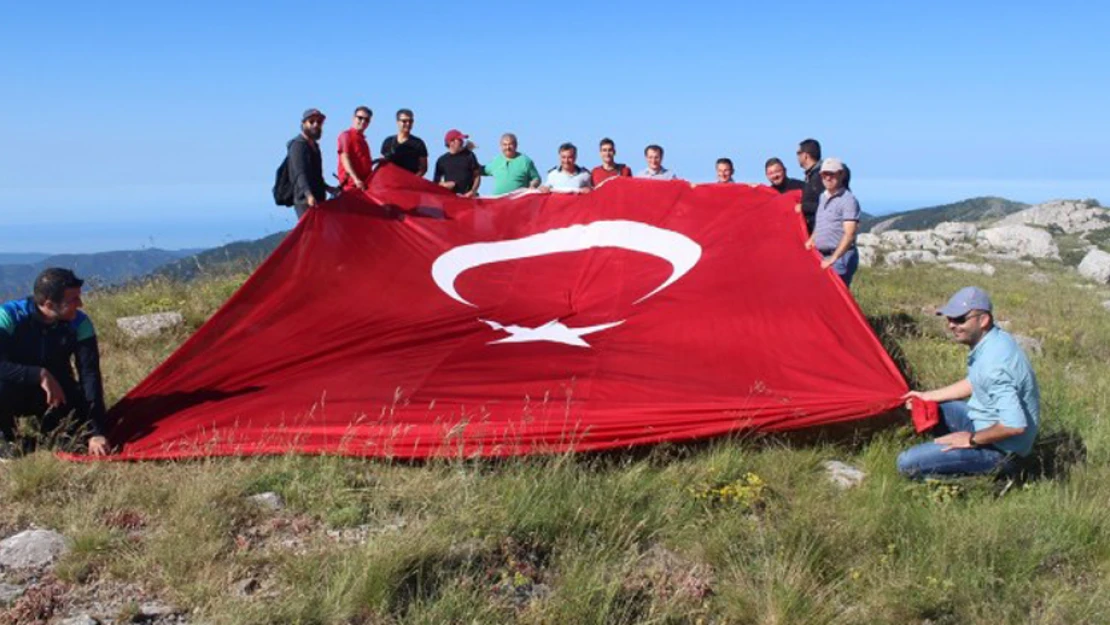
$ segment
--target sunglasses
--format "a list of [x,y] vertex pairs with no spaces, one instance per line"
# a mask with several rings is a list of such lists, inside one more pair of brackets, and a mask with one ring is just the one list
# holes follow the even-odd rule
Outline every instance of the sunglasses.
[[356,119],[360,121],[369,122],[371,118],[367,116],[356,116]]
[[983,313],[972,314],[968,313],[958,317],[947,317],[948,324],[959,325],[963,325],[968,321],[977,317],[981,316]]
[[402,118],[397,120],[400,123],[404,124],[409,123],[413,123],[413,119],[409,118]]
[[823,172],[820,174],[822,178],[834,178],[836,177],[838,172]]

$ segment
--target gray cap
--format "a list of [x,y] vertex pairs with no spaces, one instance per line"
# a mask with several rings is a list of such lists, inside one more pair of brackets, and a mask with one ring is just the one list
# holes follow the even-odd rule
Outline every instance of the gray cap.
[[992,304],[987,292],[977,287],[969,286],[961,289],[949,299],[948,303],[942,308],[938,310],[936,314],[948,317],[960,317],[973,310],[992,311]]
[[302,122],[314,117],[318,117],[322,119],[320,120],[326,119],[326,116],[319,110],[315,108],[311,108],[304,111],[302,115]]

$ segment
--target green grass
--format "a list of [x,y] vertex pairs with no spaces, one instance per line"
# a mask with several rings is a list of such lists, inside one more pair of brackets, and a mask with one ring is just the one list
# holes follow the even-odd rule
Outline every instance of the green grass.
[[[959,287],[974,283],[989,289],[1009,330],[1043,340],[1044,354],[1033,359],[1042,386],[1045,439],[1081,441],[1087,459],[1066,462],[1058,473],[1005,490],[989,479],[966,479],[953,484],[909,483],[895,473],[894,458],[915,439],[906,427],[881,430],[860,443],[800,443],[778,438],[739,437],[696,448],[662,446],[643,454],[549,457],[490,462],[436,461],[421,465],[329,457],[284,457],[134,464],[66,464],[43,452],[0,466],[0,536],[35,525],[65,532],[75,547],[57,566],[57,577],[72,589],[129,581],[214,623],[667,623],[798,624],[911,623],[1110,623],[1110,405],[1110,315],[1100,305],[1107,291],[1075,287],[1078,277],[1057,263],[1035,268],[1003,264],[994,277],[946,272],[938,268],[864,269],[854,287],[861,306],[914,383],[924,388],[949,382],[964,374],[966,350],[949,342],[931,310]],[[100,330],[111,397],[119,398],[219,306],[239,281],[223,278],[186,287],[166,282],[89,298],[88,307]],[[113,331],[116,316],[169,308],[184,310],[188,327],[159,339],[131,341]],[[861,487],[841,492],[826,482],[820,463],[830,458],[852,462],[869,473]],[[266,491],[278,491],[288,504],[278,513],[253,507],[245,496]],[[259,589],[244,597],[234,590],[243,579],[256,579]],[[1054,279],[1046,286],[1026,279],[1035,270]],[[130,599],[120,597],[116,615],[136,609]]]

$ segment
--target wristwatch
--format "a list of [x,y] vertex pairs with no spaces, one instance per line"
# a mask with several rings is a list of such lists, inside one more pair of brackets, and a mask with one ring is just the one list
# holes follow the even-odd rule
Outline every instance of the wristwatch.
[[975,441],[975,432],[973,432],[969,438],[969,443],[972,448],[976,448],[980,445]]

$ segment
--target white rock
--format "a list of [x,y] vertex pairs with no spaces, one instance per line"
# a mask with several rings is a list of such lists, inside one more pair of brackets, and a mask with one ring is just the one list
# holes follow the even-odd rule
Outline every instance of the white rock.
[[909,251],[896,251],[888,252],[884,257],[884,263],[890,266],[894,266],[906,264],[918,264],[920,263],[929,264],[937,262],[936,255],[930,251],[911,250]]
[[873,266],[875,262],[877,254],[876,250],[872,247],[857,247],[860,266],[867,267]]
[[871,233],[861,233],[856,235],[856,242],[857,246],[861,246],[874,247],[880,245],[881,241],[880,237]]
[[1106,300],[1101,303],[1101,304],[1103,308],[1109,311],[1110,311],[1110,300]]
[[880,234],[880,239],[882,246],[897,250],[916,250],[943,251],[947,245],[944,240],[936,236],[930,231],[906,231],[890,230]]
[[1110,227],[1110,212],[1093,200],[1056,200],[1031,207],[1007,216],[995,224],[1000,226],[1013,225],[1030,225],[1059,228],[1066,234],[1082,233]]
[[1023,225],[1008,225],[981,230],[976,237],[979,244],[1006,254],[1011,254],[1018,257],[1047,258],[1059,259],[1059,251],[1050,234],[1046,231]]
[[1103,284],[1110,283],[1110,253],[1099,250],[1092,250],[1085,255],[1078,267],[1078,271],[1082,276]]
[[986,262],[980,265],[966,262],[954,262],[947,264],[947,267],[957,270],[966,272],[992,276],[995,274],[995,267]]
[[827,461],[823,463],[828,479],[841,489],[848,489],[859,485],[866,476],[866,473],[855,467],[839,461]]
[[25,591],[25,587],[4,583],[0,583],[0,607],[11,605],[23,595]]
[[145,338],[155,336],[164,330],[179,326],[184,323],[184,319],[180,312],[166,312],[119,318],[115,321],[122,332],[133,338]]
[[42,568],[52,564],[69,549],[69,543],[63,535],[53,531],[36,529],[24,531],[10,537],[0,542],[0,567],[15,569],[33,569]]
[[261,507],[276,511],[284,509],[284,499],[277,493],[273,492],[265,492],[248,497],[249,501]]
[[174,616],[182,613],[182,610],[168,604],[157,602],[150,602],[139,605],[139,611],[142,616],[148,619],[162,618]]
[[975,224],[960,222],[943,222],[936,226],[933,230],[934,235],[943,240],[949,243],[975,241],[978,232],[978,228]]
[[59,625],[101,625],[100,621],[86,614],[76,615],[59,622]]
[[1043,341],[1027,336],[1018,334],[1014,334],[1013,337],[1016,343],[1028,354],[1043,355]]

